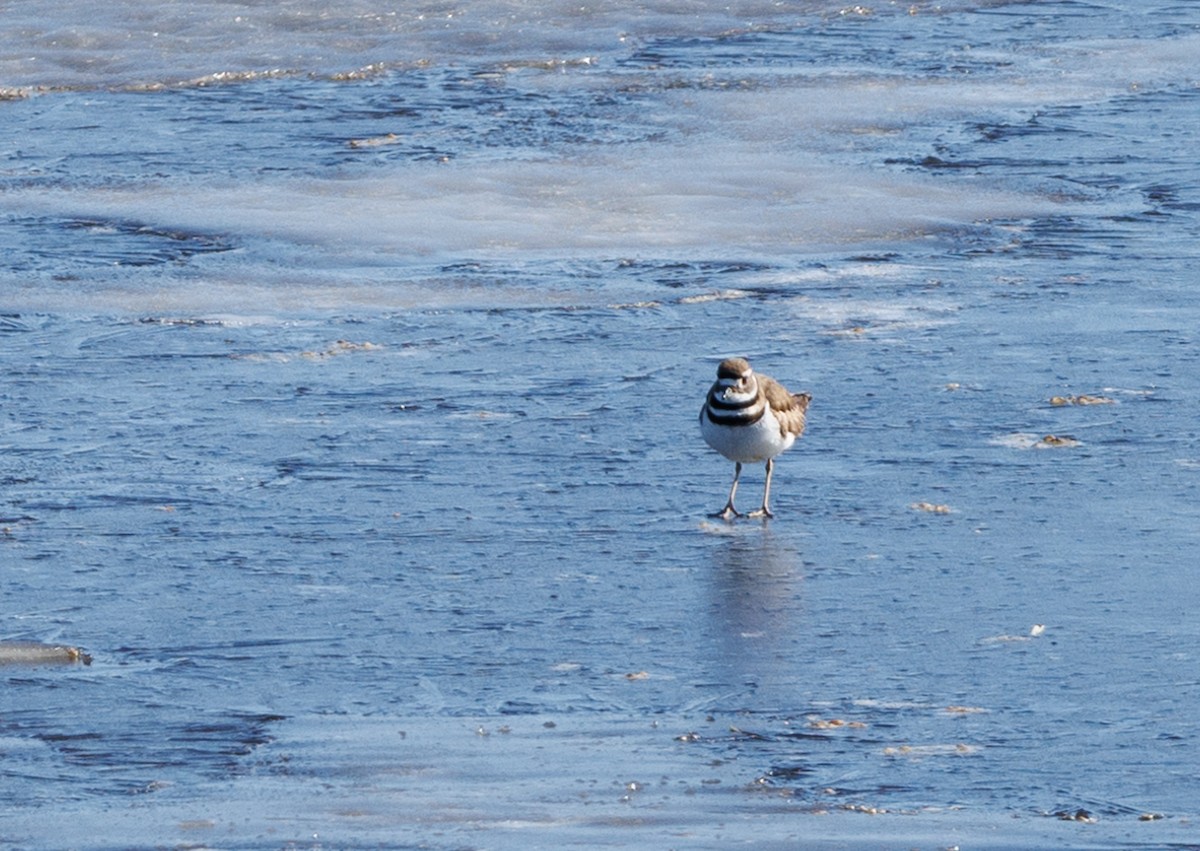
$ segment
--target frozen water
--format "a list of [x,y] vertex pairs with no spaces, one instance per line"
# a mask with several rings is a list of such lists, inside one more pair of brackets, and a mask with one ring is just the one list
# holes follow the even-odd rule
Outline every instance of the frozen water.
[[[0,556],[6,596],[0,638],[83,646],[91,666],[2,668],[0,837],[17,847],[731,847],[1178,847],[1195,840],[1199,664],[1192,559],[1200,533],[1196,260],[1199,18],[1188,4],[993,3],[530,6],[495,2],[388,10],[369,4],[108,4],[81,25],[70,10],[9,3],[0,40],[3,127],[0,228]],[[808,434],[778,461],[770,524],[713,521],[733,471],[700,441],[695,417],[718,360],[734,353],[814,398]]]

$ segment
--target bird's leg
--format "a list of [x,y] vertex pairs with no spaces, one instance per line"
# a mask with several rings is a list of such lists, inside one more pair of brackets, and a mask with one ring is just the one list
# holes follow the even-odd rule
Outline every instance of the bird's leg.
[[768,459],[766,463],[766,469],[764,491],[762,505],[760,509],[750,513],[748,516],[770,518],[774,516],[769,509],[769,502],[770,488],[773,469],[773,459]]
[[741,462],[735,462],[735,474],[726,505],[721,511],[711,515],[714,517],[719,517],[727,521],[733,517],[742,515],[734,508],[734,500],[738,485],[742,466]]

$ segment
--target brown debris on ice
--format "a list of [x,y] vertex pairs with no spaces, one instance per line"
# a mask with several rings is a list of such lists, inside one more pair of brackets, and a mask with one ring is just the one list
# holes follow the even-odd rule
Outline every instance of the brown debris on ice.
[[401,141],[401,137],[395,133],[388,133],[384,135],[367,138],[349,140],[347,144],[349,148],[356,149],[378,147],[395,144]]
[[1082,445],[1082,441],[1070,435],[1062,435],[1048,434],[1040,436],[1033,434],[1021,432],[999,436],[989,441],[991,444],[1016,449],[1044,449],[1078,447]]
[[91,664],[92,657],[80,649],[72,646],[43,644],[36,642],[14,641],[0,641],[0,665]]
[[370,342],[364,342],[360,343],[347,340],[337,340],[335,344],[323,350],[307,350],[300,353],[301,358],[318,359],[338,356],[353,352],[374,351],[384,348],[380,345]]
[[808,720],[808,727],[812,729],[826,730],[843,728],[848,729],[864,729],[868,726],[865,722],[859,721],[849,721],[839,718],[825,719],[818,717],[810,717]]
[[1072,447],[1081,445],[1081,441],[1070,436],[1049,434],[1043,437],[1034,445],[1049,447]]
[[1100,405],[1115,404],[1115,400],[1105,396],[1081,394],[1082,395],[1058,396],[1052,396],[1049,400],[1051,405],[1060,407],[1073,405],[1080,406]]

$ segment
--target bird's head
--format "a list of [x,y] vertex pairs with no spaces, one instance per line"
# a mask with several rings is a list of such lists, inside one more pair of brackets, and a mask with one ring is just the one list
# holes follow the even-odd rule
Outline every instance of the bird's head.
[[723,360],[719,365],[717,371],[717,384],[723,397],[752,395],[757,392],[757,386],[751,366],[747,360],[739,357]]

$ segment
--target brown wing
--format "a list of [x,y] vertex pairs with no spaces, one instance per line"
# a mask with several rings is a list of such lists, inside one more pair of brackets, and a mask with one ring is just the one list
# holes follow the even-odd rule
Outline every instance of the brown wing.
[[792,394],[778,382],[767,376],[757,374],[759,385],[772,409],[784,432],[799,436],[803,433],[806,423],[806,412],[812,397],[808,393]]

